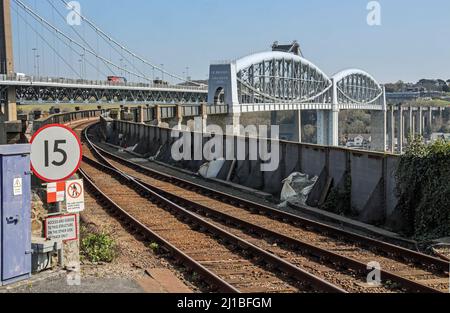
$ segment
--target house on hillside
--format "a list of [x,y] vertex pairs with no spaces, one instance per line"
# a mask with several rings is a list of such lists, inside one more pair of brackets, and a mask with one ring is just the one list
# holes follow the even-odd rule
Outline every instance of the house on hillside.
[[346,147],[351,148],[367,148],[369,145],[371,141],[371,136],[368,134],[348,134],[345,139],[345,143]]
[[431,142],[434,142],[440,139],[442,139],[446,141],[450,142],[450,133],[433,133],[431,136]]

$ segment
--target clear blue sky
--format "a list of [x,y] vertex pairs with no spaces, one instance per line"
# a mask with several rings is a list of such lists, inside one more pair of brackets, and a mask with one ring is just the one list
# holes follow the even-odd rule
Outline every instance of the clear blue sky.
[[[82,12],[109,33],[135,51],[158,64],[163,63],[169,71],[180,73],[189,65],[191,76],[197,79],[206,79],[209,63],[214,60],[231,59],[253,52],[267,50],[276,39],[281,43],[299,40],[306,58],[330,75],[344,68],[353,67],[365,69],[382,82],[402,80],[415,81],[424,77],[450,79],[450,0],[381,0],[382,26],[370,27],[366,22],[368,0],[204,0],[132,0],[122,1],[100,0],[80,0]],[[37,0],[26,0],[32,5]],[[59,0],[52,0],[59,5]]]

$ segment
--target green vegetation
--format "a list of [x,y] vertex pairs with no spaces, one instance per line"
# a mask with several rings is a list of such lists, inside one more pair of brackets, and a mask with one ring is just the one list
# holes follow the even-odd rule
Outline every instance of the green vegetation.
[[441,106],[442,107],[446,107],[450,106],[450,101],[448,101],[440,99],[433,99],[431,100],[419,100],[409,103],[413,106],[426,106],[424,107],[430,106],[437,107]]
[[116,244],[113,238],[109,235],[105,233],[91,232],[90,233],[85,229],[82,230],[81,250],[82,256],[91,262],[96,263],[101,262],[105,262],[109,263],[113,261],[117,255],[117,251]]
[[153,242],[149,244],[149,248],[154,252],[152,253],[157,253],[159,249],[159,244],[155,242]]
[[396,174],[397,178],[397,195],[399,199],[398,207],[409,227],[404,231],[409,235],[419,240],[424,240],[450,236],[450,142],[438,141],[431,145],[424,145],[422,138],[414,138],[406,154],[401,157],[400,163]]
[[345,110],[341,112],[340,111],[339,120],[340,125],[339,129],[339,133],[340,137],[350,134],[366,134],[370,133],[371,116],[370,112],[361,110]]

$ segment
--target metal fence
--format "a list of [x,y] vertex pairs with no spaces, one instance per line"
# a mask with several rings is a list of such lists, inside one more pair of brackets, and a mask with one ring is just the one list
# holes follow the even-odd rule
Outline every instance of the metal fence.
[[125,83],[104,81],[102,80],[94,80],[76,79],[48,77],[37,77],[24,75],[24,76],[15,74],[13,75],[8,75],[2,74],[0,77],[0,81],[20,82],[31,83],[46,83],[66,85],[84,85],[106,87],[120,87],[143,88],[147,89],[150,88],[168,89],[181,90],[194,90],[203,91],[207,90],[207,86],[195,86],[177,85],[161,84],[133,83],[129,82]]
[[47,117],[36,120],[33,123],[33,133],[42,127],[47,125],[54,124],[65,124],[74,121],[92,118],[101,116],[101,114],[105,111],[97,109],[98,110],[91,110],[77,111],[65,113],[54,114]]

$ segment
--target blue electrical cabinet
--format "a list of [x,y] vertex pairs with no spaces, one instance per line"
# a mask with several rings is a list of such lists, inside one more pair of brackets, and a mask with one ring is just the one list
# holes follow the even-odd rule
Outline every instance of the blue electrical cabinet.
[[1,218],[0,227],[0,285],[5,285],[19,281],[30,277],[31,273],[31,187],[30,154],[31,148],[28,144],[18,144],[16,145],[0,145],[0,204],[1,202],[0,213]]

